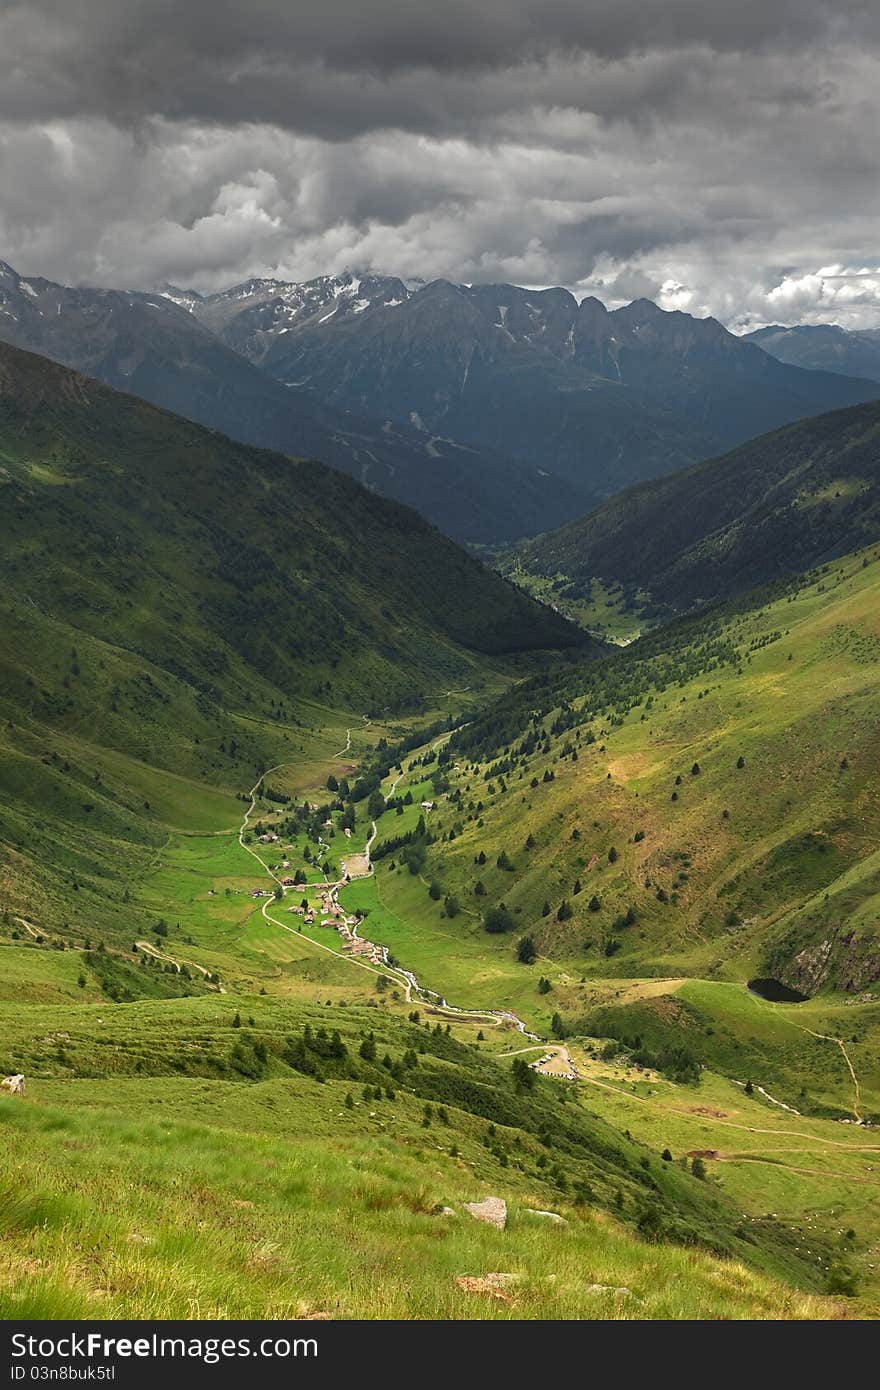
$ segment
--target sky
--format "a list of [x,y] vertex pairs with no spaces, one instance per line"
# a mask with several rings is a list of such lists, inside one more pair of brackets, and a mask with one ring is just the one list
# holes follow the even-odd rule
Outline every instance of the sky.
[[60,0],[0,0],[0,257],[22,271],[72,283],[150,288],[165,280],[211,292],[257,274],[297,280],[351,268],[416,278],[564,286],[614,307],[641,295],[699,315],[713,314],[737,331],[767,323],[836,322],[850,328],[880,326],[880,6],[873,0],[443,0]]

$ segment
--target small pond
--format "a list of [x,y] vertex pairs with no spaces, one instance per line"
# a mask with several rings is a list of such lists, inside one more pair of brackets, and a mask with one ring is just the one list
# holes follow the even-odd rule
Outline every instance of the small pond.
[[771,978],[754,978],[748,982],[748,989],[753,993],[770,1002],[787,1003],[796,1003],[805,1002],[807,996],[793,989],[777,979]]

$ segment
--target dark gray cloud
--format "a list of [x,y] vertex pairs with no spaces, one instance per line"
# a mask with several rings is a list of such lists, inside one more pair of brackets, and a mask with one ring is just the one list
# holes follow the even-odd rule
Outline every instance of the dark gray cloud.
[[[159,113],[176,119],[265,122],[324,136],[351,136],[385,124],[439,130],[519,104],[521,76],[527,94],[553,104],[557,65],[584,57],[615,63],[653,53],[789,54],[813,47],[874,45],[880,36],[880,10],[859,0],[741,0],[735,5],[699,0],[446,0],[442,6],[423,0],[237,0],[8,0],[0,6],[0,113],[18,119],[85,114],[130,122]],[[594,68],[587,83],[566,83],[565,103],[591,111],[598,96],[617,105],[608,84]],[[641,103],[666,105],[671,89],[663,71],[655,69],[634,82]],[[476,87],[490,73],[501,79]]]
[[616,301],[649,291],[666,304],[743,323],[781,317],[880,323],[880,280],[875,233],[880,205],[880,164],[876,136],[880,106],[880,9],[870,0],[743,0],[737,6],[690,0],[447,0],[442,7],[419,0],[175,0],[0,0],[0,255],[27,270],[80,281],[145,285],[166,277],[212,288],[256,272],[302,278],[348,265],[418,275],[563,284]]

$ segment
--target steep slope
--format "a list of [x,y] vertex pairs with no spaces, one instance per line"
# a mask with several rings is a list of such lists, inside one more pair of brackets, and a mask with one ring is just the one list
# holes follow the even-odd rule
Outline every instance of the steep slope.
[[194,293],[168,291],[151,295],[105,290],[69,289],[46,280],[22,277],[0,262],[0,340],[35,351],[241,441],[323,461],[382,493],[415,506],[449,534],[466,541],[485,542],[516,538],[560,523],[586,506],[587,495],[530,465],[480,448],[422,434],[405,423],[397,425],[353,415],[338,407],[329,413],[313,395],[281,383],[226,346],[189,311],[200,301]]
[[572,641],[572,633],[550,613],[530,604],[407,509],[374,496],[332,470],[240,445],[30,354],[4,346],[0,351],[0,443],[4,466],[4,582],[51,617],[166,665],[172,656],[199,682],[215,681],[223,650],[291,692],[311,689],[320,674],[334,672],[337,689],[364,703],[406,700],[441,672],[476,668],[483,656]]
[[744,341],[753,343],[778,360],[799,367],[880,381],[880,330],[851,331],[836,325],[769,326],[744,335]]
[[[742,1203],[598,1118],[585,1102],[524,1070],[532,1085],[460,1025],[452,1036],[382,1007],[356,984],[345,999],[333,981],[337,1007],[246,996],[168,1004],[32,1006],[0,1004],[5,1052],[25,1066],[31,1089],[23,1102],[0,1096],[4,1239],[0,1259],[0,1306],[6,1318],[192,1318],[194,1298],[202,1317],[300,1319],[816,1318],[845,1315],[843,1300],[821,1298],[834,1248],[823,1232],[803,1251],[780,1222],[742,1222]],[[491,1196],[506,1202],[505,1230],[472,1219],[465,1206]],[[233,1027],[237,1004],[248,1021]],[[65,1047],[46,1043],[47,1028]],[[84,1274],[82,1245],[92,1252]]]
[[588,593],[594,578],[642,591],[639,604],[678,610],[721,599],[776,578],[798,572],[880,537],[880,403],[827,414],[766,435],[720,458],[626,492],[556,533],[525,543],[503,565],[507,572],[559,577],[560,587],[571,596]]
[[[878,834],[880,830],[880,555],[875,546],[805,576],[653,633],[612,657],[512,689],[485,715],[474,718],[413,773],[413,797],[434,802],[418,829],[391,806],[380,822],[374,857],[379,865],[378,905],[369,920],[369,933],[433,974],[436,988],[471,1006],[501,999],[545,1033],[555,1012],[567,1015],[641,977],[699,978],[744,983],[754,977],[776,977],[803,994],[868,991],[875,1005],[880,977]],[[848,1093],[838,1082],[839,1053],[818,1050],[822,1104],[842,1104]],[[859,1050],[874,1112],[880,1111],[876,1026]],[[711,1066],[715,1042],[694,1035],[698,1059]],[[792,1059],[765,1060],[792,1083]],[[517,947],[524,937],[532,943],[525,962]],[[407,921],[407,935],[394,933],[394,920]]]
[[296,285],[257,281],[192,305],[192,312],[282,380],[335,407],[370,413],[534,461],[600,498],[642,478],[660,475],[805,414],[874,397],[876,386],[790,368],[727,332],[717,321],[663,311],[645,299],[609,314],[596,298],[579,303],[564,289],[533,291],[510,285],[455,285],[442,280],[413,289],[391,279],[344,276]]

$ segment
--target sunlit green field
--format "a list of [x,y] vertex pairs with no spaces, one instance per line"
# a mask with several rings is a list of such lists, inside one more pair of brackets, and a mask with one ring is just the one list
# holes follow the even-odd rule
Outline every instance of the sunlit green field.
[[[0,1101],[0,1137],[28,1153],[27,1162],[5,1159],[0,1307],[7,1317],[503,1318],[840,1317],[843,1304],[786,1291],[777,1281],[695,1251],[634,1241],[624,1229],[587,1211],[565,1209],[568,1226],[552,1224],[527,1212],[547,1200],[540,1190],[504,1177],[511,1201],[509,1227],[503,1233],[479,1224],[461,1211],[462,1201],[481,1197],[487,1185],[477,1146],[465,1142],[457,1159],[399,1115],[344,1111],[344,1087],[325,1085],[317,1105],[301,1084],[281,1083],[244,1096],[240,1085],[141,1082],[96,1096],[92,1086],[48,1087],[26,1106]],[[452,1204],[458,1215],[440,1216],[437,1206]]]
[[647,595],[638,590],[628,595],[619,584],[609,584],[598,578],[591,580],[588,593],[580,585],[574,585],[562,574],[549,577],[524,569],[515,557],[510,561],[503,559],[499,568],[519,587],[543,603],[549,604],[572,621],[608,642],[624,645],[634,640],[653,624],[642,613]]

